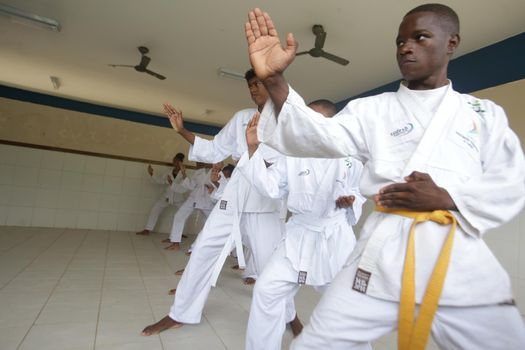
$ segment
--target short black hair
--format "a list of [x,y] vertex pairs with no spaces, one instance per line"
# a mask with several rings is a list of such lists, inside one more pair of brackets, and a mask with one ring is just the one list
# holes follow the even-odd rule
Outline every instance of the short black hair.
[[228,172],[233,173],[233,171],[235,168],[235,166],[231,164],[227,164],[227,165],[223,167],[222,171],[224,172],[225,171],[230,171]]
[[176,159],[182,162],[184,160],[185,156],[184,154],[179,152],[179,153],[176,154],[174,158],[175,159]]
[[248,82],[255,77],[256,77],[255,71],[254,72],[253,68],[252,68],[247,71],[246,70],[245,76],[245,80]]
[[320,107],[325,110],[327,114],[326,117],[331,117],[338,113],[336,105],[331,101],[326,99],[320,99],[311,102],[308,104],[309,106],[314,105],[316,105]]
[[430,12],[439,17],[447,31],[452,35],[459,35],[460,27],[460,23],[459,18],[457,14],[453,9],[448,6],[442,4],[436,3],[428,3],[416,7],[409,11],[404,17],[415,13],[426,12]]

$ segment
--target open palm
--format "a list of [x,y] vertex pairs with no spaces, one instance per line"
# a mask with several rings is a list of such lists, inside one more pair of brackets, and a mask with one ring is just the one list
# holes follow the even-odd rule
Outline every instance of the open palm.
[[268,14],[257,8],[249,13],[249,19],[245,26],[245,32],[248,45],[250,61],[258,78],[262,80],[277,74],[281,74],[291,63],[295,57],[297,48],[297,44],[292,34],[288,34],[287,39],[287,46],[283,49],[276,30],[271,19]]

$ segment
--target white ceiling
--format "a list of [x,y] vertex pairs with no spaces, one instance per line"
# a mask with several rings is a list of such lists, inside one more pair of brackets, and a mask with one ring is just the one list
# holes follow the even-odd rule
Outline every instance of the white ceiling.
[[[323,59],[306,56],[297,57],[287,72],[287,78],[307,99],[326,98],[337,101],[400,78],[394,56],[394,41],[399,23],[404,13],[422,2],[406,0],[335,1],[289,0],[254,1],[250,0],[181,0],[0,0],[5,4],[59,20],[63,29],[58,33],[20,25],[0,16],[0,83],[7,85],[98,104],[162,115],[161,104],[168,101],[181,108],[188,120],[218,125],[224,125],[235,111],[251,105],[245,82],[218,77],[217,71],[220,66],[243,73],[249,65],[243,27],[249,9],[259,6],[271,14],[282,38],[288,32],[293,32],[300,44],[300,51],[313,47],[314,37],[311,31],[312,24],[322,24],[327,32],[325,50],[351,60],[346,68]],[[457,0],[444,2],[457,10],[461,20],[462,43],[457,55],[462,55],[525,31],[525,0]],[[168,77],[162,81],[129,68],[110,68],[109,63],[137,65],[141,56],[136,48],[141,45],[148,46],[152,60],[148,68]],[[59,90],[53,90],[49,76],[58,76],[62,84]]]

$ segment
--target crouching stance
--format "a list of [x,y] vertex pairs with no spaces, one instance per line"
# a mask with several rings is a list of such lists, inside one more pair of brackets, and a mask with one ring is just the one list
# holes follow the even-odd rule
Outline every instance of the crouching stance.
[[[352,251],[356,241],[351,225],[355,224],[361,214],[361,206],[365,199],[359,193],[357,188],[362,168],[361,163],[350,158],[324,159],[283,157],[267,168],[264,160],[257,151],[256,125],[257,115],[250,123],[246,133],[251,159],[246,153],[241,159],[237,168],[254,186],[263,195],[273,198],[279,198],[288,195],[288,210],[293,214],[286,224],[285,236],[255,285],[247,328],[246,349],[280,349],[285,324],[297,317],[287,309],[287,302],[291,301],[301,285],[305,284],[314,286],[319,291],[330,282],[341,269]],[[337,110],[330,101],[321,100],[310,104],[310,108],[330,118]]]

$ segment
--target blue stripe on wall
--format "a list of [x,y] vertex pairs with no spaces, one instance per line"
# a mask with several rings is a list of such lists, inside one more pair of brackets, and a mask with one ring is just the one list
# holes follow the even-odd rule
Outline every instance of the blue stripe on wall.
[[[65,98],[38,93],[16,88],[0,85],[0,96],[3,97],[21,101],[34,103],[64,109],[109,117],[163,127],[172,128],[167,118],[157,116],[149,114],[109,107],[99,105],[95,104],[77,101]],[[220,127],[192,122],[185,121],[185,127],[190,131],[207,135],[215,135],[220,131]]]
[[[455,89],[460,92],[467,93],[518,80],[525,78],[525,32],[462,56],[451,61],[449,65],[449,78],[453,81]],[[167,119],[153,115],[93,104],[29,91],[6,86],[0,84],[0,96],[12,99],[40,104],[70,110],[120,119],[164,127],[171,127]],[[341,109],[352,99],[369,96],[389,91],[396,91],[399,84],[398,80],[344,100],[337,103],[337,107]],[[215,135],[220,131],[220,127],[192,122],[185,122],[186,128],[193,132],[209,135]]]
[[[462,93],[469,93],[491,87],[496,86],[525,78],[525,33],[522,33],[452,60],[449,65],[448,74],[453,83],[455,90]],[[390,91],[397,91],[400,80],[392,82],[336,103],[338,109],[341,109],[351,100],[362,97],[370,96]]]

